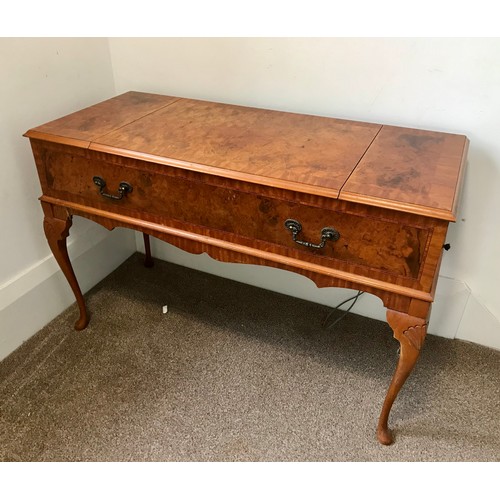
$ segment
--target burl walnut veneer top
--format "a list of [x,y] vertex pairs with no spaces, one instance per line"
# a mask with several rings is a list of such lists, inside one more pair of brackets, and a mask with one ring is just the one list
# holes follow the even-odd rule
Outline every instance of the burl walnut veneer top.
[[30,130],[25,135],[31,138],[75,146],[271,186],[409,212],[454,221],[457,197],[467,152],[468,141],[466,136],[253,108],[137,92],[128,92],[124,94]]

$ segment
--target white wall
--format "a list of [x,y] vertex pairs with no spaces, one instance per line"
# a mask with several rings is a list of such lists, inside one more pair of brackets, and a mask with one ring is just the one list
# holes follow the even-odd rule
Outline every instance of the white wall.
[[[0,149],[1,153],[0,186],[0,360],[74,301],[73,297],[47,245],[42,226],[43,215],[38,199],[41,191],[28,139],[21,137],[28,129],[112,96],[115,92],[107,39],[87,39],[43,38],[14,39],[4,38],[0,41]],[[69,251],[83,290],[87,290],[110,272],[135,250],[134,238],[130,232],[115,231],[111,233],[87,220],[75,217],[69,240]]]
[[[466,134],[471,140],[468,168],[458,222],[450,227],[448,240],[453,249],[444,255],[441,275],[450,279],[441,281],[433,311],[431,329],[434,333],[473,341],[500,348],[500,294],[497,289],[500,273],[500,232],[497,225],[500,212],[500,123],[497,116],[500,105],[500,39],[367,39],[194,38],[134,39],[112,38],[110,48],[116,91],[138,90],[276,109]],[[249,271],[233,266],[222,266],[203,257],[186,256],[163,243],[154,246],[156,253],[170,260],[320,302],[331,303],[341,296],[312,289],[306,282],[292,278],[286,273],[274,273],[271,281],[267,270],[255,268]],[[364,295],[357,312],[376,317],[383,317],[383,309]]]

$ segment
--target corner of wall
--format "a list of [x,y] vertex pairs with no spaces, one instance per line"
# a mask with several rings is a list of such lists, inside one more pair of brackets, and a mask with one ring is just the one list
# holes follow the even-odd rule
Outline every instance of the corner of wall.
[[492,314],[477,296],[471,294],[464,310],[463,316],[461,321],[455,338],[479,344],[495,349],[500,350],[500,320]]

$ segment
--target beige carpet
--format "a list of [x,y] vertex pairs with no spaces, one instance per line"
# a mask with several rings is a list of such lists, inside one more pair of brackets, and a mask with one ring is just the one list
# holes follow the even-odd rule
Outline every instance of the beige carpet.
[[[320,328],[328,308],[158,261],[152,269],[144,268],[137,253],[86,295],[93,319],[85,332],[74,332],[76,309],[71,307],[0,364],[0,458],[4,461],[498,461],[500,457],[500,352],[472,344],[428,336],[419,363],[397,399],[390,419],[397,440],[390,448],[379,445],[375,438],[376,421],[396,362],[397,345],[387,324],[350,314],[331,331]],[[161,313],[163,304],[170,306],[167,314]]]

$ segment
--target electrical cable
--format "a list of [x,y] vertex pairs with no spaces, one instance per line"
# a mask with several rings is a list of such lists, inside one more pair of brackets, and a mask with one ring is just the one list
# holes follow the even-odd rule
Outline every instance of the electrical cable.
[[[356,303],[358,299],[364,292],[359,290],[356,295],[349,298],[345,300],[333,308],[333,309],[328,315],[323,322],[322,327],[325,328],[331,328],[343,319],[350,311]],[[328,326],[328,322],[333,314],[338,310],[341,306],[350,301],[353,301],[347,310],[338,318],[332,323]]]

